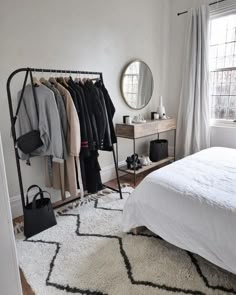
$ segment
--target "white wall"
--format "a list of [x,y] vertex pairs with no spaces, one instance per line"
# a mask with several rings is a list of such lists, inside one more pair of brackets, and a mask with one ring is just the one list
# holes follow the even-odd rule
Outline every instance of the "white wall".
[[[180,95],[182,74],[184,58],[185,37],[185,33],[187,26],[187,22],[188,14],[177,16],[177,13],[188,10],[192,7],[199,7],[203,3],[208,3],[213,1],[207,0],[171,0],[171,26],[169,38],[169,43],[170,53],[167,66],[169,75],[167,79],[168,86],[167,87],[167,95],[166,107],[169,114],[173,116],[177,117]],[[231,128],[211,127],[211,146],[220,146],[231,147],[236,148],[236,128]],[[224,5],[230,3],[232,3],[236,0],[227,0],[227,1],[217,5]]]
[[[103,71],[105,83],[110,93],[117,110],[114,122],[121,122],[123,115],[135,113],[127,107],[121,96],[119,86],[121,71],[126,63],[137,58],[144,60],[150,67],[153,73],[155,84],[153,97],[151,102],[141,113],[149,113],[156,109],[158,96],[164,92],[165,58],[167,45],[168,15],[168,5],[169,1],[165,0],[89,0],[71,0],[67,1],[57,0],[46,1],[16,0],[2,0],[0,14],[0,35],[1,39],[0,52],[1,59],[0,76],[0,130],[2,134],[4,152],[10,196],[18,195],[19,193],[12,140],[10,136],[10,125],[5,84],[8,76],[14,69],[25,66],[67,69]],[[38,159],[33,159],[32,168],[23,165],[23,174],[26,186],[33,183],[44,184],[43,171],[45,165]],[[100,161],[102,167],[108,167],[113,163],[111,154],[101,154]],[[16,93],[22,85],[22,76],[13,85],[13,99],[17,98]],[[127,148],[123,146],[122,156],[121,160],[127,157]]]
[[0,200],[1,204],[0,209],[0,241],[1,239],[0,248],[0,278],[1,294],[12,295],[10,294],[20,295],[22,294],[21,287],[19,272],[16,253],[15,241],[13,232],[12,219],[9,203],[9,198],[5,170],[2,147],[1,136],[0,137]]
[[236,148],[236,128],[234,127],[212,127],[211,130],[211,145],[214,146],[219,146],[232,148]]

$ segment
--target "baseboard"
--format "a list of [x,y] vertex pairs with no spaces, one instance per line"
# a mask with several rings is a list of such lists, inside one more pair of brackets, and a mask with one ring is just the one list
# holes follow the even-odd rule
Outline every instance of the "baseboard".
[[[21,196],[19,195],[14,196],[10,197],[10,202],[13,219],[14,218],[24,215],[23,214],[21,202]],[[111,180],[116,178],[115,166],[114,164],[103,168],[102,167],[101,174],[102,182],[105,183]],[[51,195],[52,201],[54,202],[60,200],[60,194],[57,190],[46,188],[46,187],[41,189],[44,189],[48,191]],[[125,165],[126,162],[124,161],[120,162],[119,161],[119,166],[121,166]],[[37,191],[38,190],[32,190],[30,196],[33,196]]]
[[[113,163],[112,165],[102,168],[101,173],[102,182],[105,183],[111,180],[116,178],[115,166]],[[122,166],[123,166],[127,163],[124,161],[120,162],[119,163],[119,167]]]
[[23,214],[21,203],[21,196],[19,195],[15,196],[10,197],[10,203],[12,215],[13,219],[14,218],[24,215]]

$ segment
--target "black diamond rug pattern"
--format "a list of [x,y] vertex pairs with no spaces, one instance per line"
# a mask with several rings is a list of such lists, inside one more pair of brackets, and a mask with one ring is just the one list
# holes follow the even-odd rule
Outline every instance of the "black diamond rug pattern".
[[95,200],[83,206],[58,214],[58,225],[27,240],[17,237],[17,246],[20,265],[28,281],[36,295],[47,294],[69,294],[126,295],[156,294],[161,295],[178,294],[213,295],[236,294],[236,276],[225,271],[215,266],[196,255],[180,249],[164,241],[159,237],[148,231],[143,232],[136,236],[131,233],[126,234],[121,231],[120,226],[122,218],[122,211],[125,200],[133,189],[128,187],[123,189],[124,200],[120,200],[118,194],[112,193]]

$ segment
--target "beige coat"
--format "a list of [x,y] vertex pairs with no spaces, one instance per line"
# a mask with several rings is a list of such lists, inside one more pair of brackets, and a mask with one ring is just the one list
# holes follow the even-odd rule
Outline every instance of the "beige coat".
[[53,161],[52,170],[52,176],[53,174],[52,184],[49,178],[48,171],[46,174],[46,185],[51,186],[56,189],[60,189],[62,193],[62,199],[65,199],[65,192],[68,191],[72,197],[78,196],[77,180],[75,164],[77,164],[78,176],[78,181],[80,188],[81,198],[84,193],[80,166],[79,157],[81,146],[80,125],[78,115],[71,96],[68,90],[64,88],[61,84],[57,83],[55,79],[50,78],[50,80],[56,87],[58,89],[64,100],[68,121],[67,136],[66,140],[67,146],[68,156],[66,160],[63,164],[55,163]]

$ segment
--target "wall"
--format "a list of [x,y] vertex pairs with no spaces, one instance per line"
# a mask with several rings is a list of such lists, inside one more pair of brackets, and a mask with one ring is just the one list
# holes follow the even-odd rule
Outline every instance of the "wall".
[[0,278],[1,294],[7,294],[22,295],[20,279],[19,270],[17,260],[15,242],[12,223],[12,218],[10,210],[9,199],[5,170],[2,147],[1,136],[0,137],[0,200],[1,204],[0,209],[0,231],[1,235],[0,252]]
[[[202,4],[211,2],[213,1],[207,0],[171,0],[171,25],[169,39],[169,49],[170,47],[168,63],[167,67],[169,75],[167,81],[166,105],[167,110],[170,115],[177,117],[181,87],[182,72],[183,68],[184,57],[185,39],[185,34],[187,26],[188,13],[177,17],[177,13],[188,10],[192,7],[198,7]],[[222,146],[236,148],[236,128],[228,127],[230,128],[216,127],[211,127],[211,146]],[[223,5],[236,2],[234,0],[228,0],[222,3],[217,5]]]
[[[4,152],[10,196],[15,196],[19,194],[12,140],[10,136],[10,125],[5,85],[8,75],[15,69],[24,66],[102,71],[104,75],[105,83],[110,93],[117,110],[115,117],[115,122],[121,122],[123,115],[136,113],[128,108],[121,97],[119,86],[121,71],[126,63],[137,58],[144,60],[150,67],[154,76],[155,86],[152,101],[141,113],[149,113],[157,108],[157,99],[164,90],[165,49],[167,45],[167,36],[168,22],[167,18],[169,1],[163,0],[98,0],[72,0],[68,1],[56,0],[47,1],[13,0],[5,0],[1,2],[0,19],[0,35],[2,41],[0,47],[1,64],[0,73],[0,130],[2,134]],[[32,167],[28,167],[23,163],[22,168],[26,187],[31,183],[44,184],[44,179],[43,173],[44,167],[43,161],[36,159],[32,159]],[[100,164],[108,174],[113,162],[111,154],[100,154]],[[13,99],[16,100],[16,94],[22,84],[22,75],[19,79],[15,79],[13,85]],[[121,160],[125,159],[127,155],[127,143],[122,143]]]

